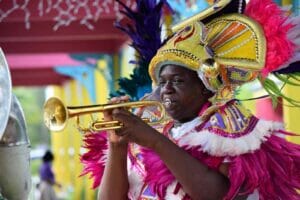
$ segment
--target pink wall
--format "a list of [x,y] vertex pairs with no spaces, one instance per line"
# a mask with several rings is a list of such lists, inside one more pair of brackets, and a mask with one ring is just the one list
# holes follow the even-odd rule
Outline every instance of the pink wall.
[[257,100],[256,105],[256,116],[263,119],[268,120],[276,121],[281,122],[283,121],[282,107],[281,103],[282,103],[281,99],[280,99],[276,108],[273,108],[271,98],[265,98]]

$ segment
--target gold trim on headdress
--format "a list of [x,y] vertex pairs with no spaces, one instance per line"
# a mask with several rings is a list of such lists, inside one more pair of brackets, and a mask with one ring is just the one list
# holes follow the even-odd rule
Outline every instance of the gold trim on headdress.
[[175,32],[176,32],[184,27],[185,27],[191,24],[196,21],[199,21],[206,18],[206,17],[210,16],[215,13],[219,11],[224,8],[227,4],[228,4],[233,0],[220,0],[214,3],[214,4],[203,11],[177,24],[172,27],[172,31]]
[[157,53],[152,59],[149,66],[149,73],[152,79],[154,84],[156,84],[158,75],[159,75],[160,69],[163,65],[172,64],[186,67],[192,70],[197,71],[199,67],[203,60],[212,56],[206,47],[206,40],[205,27],[202,23],[198,22],[185,27],[167,41],[167,43],[159,49]]

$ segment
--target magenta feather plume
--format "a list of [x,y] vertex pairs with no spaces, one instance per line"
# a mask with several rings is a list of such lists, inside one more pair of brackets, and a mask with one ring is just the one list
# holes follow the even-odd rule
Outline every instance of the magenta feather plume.
[[[292,143],[288,142],[283,138],[273,135],[266,142],[262,144],[261,148],[253,153],[249,153],[233,158],[230,164],[229,179],[230,177],[231,186],[225,200],[231,200],[238,192],[243,191],[243,194],[252,194],[256,188],[258,191],[260,200],[280,199],[291,200],[300,200],[300,194],[295,190],[300,188],[300,146]],[[241,191],[240,186],[244,186]]]
[[[148,149],[143,148],[142,153],[144,159],[145,169],[147,173],[144,181],[146,182],[154,193],[157,193],[162,200],[166,194],[167,187],[175,180],[174,176],[160,158],[156,153]],[[192,156],[212,169],[217,170],[221,164],[224,158],[220,157],[211,156],[203,152],[200,147],[190,147],[184,146],[186,147],[181,147],[186,151]],[[181,188],[180,183],[178,188]]]
[[144,148],[142,150],[142,155],[144,159],[145,169],[147,173],[147,174],[144,181],[148,184],[152,191],[152,192],[157,193],[160,198],[163,198],[166,194],[167,187],[175,180],[175,178],[166,166],[162,161],[157,154],[156,154],[151,150]]
[[83,147],[89,150],[85,153],[81,155],[80,160],[84,167],[82,173],[79,175],[82,176],[89,174],[89,178],[93,179],[93,184],[92,188],[94,189],[98,187],[100,185],[101,179],[103,175],[106,159],[106,152],[108,148],[106,133],[107,132],[102,132],[98,133],[89,133],[84,135],[84,145]]
[[259,23],[262,27],[264,31],[267,43],[266,63],[263,70],[262,69],[262,73],[265,77],[269,73],[278,69],[282,65],[289,60],[293,54],[294,50],[294,46],[292,42],[287,38],[287,32],[292,28],[292,24],[288,23],[285,23],[287,19],[280,7],[275,4],[272,0],[251,0],[246,7],[245,14],[253,19]]

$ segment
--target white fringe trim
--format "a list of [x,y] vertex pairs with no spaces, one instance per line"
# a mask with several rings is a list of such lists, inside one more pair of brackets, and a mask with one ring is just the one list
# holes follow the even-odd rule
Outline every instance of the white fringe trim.
[[205,130],[198,132],[192,132],[187,135],[179,140],[179,145],[182,146],[194,147],[201,146],[202,151],[206,152],[210,155],[215,156],[235,156],[240,155],[246,153],[252,152],[260,148],[260,145],[275,131],[283,128],[282,123],[259,120],[259,121],[253,130],[247,134],[243,136],[236,138],[231,138],[222,136],[207,130]]

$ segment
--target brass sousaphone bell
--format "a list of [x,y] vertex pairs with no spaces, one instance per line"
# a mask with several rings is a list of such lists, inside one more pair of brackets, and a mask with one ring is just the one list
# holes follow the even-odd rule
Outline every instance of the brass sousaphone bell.
[[100,120],[92,121],[90,127],[86,128],[80,127],[79,116],[87,114],[98,113],[113,109],[120,108],[128,109],[133,112],[134,108],[138,108],[151,107],[156,106],[159,111],[160,116],[152,116],[149,118],[141,118],[150,125],[155,125],[159,124],[163,122],[166,116],[164,107],[160,102],[156,101],[146,101],[126,102],[115,104],[104,104],[94,105],[66,107],[60,99],[55,97],[50,97],[46,102],[44,106],[44,122],[47,127],[52,131],[60,131],[64,129],[66,125],[68,120],[73,117],[77,117],[77,126],[80,131],[90,131],[94,132],[104,130],[113,130],[117,129],[122,128],[123,124],[118,121],[113,120],[109,121]]
[[26,128],[26,122],[22,107],[16,96],[12,93],[12,85],[9,67],[4,54],[0,46],[0,161],[1,165],[0,176],[0,199],[28,199],[31,188],[30,158],[30,143]]

